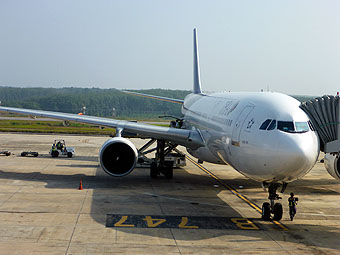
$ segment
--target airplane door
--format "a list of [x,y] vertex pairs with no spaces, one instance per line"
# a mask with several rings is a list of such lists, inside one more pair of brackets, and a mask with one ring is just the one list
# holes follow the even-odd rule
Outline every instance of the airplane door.
[[243,126],[246,119],[250,113],[254,108],[254,106],[246,106],[242,111],[238,117],[233,130],[232,135],[232,144],[236,146],[239,146],[240,144],[240,134]]

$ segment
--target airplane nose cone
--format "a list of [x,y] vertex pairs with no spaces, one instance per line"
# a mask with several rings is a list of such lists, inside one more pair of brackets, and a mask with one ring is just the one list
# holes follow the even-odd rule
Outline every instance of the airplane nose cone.
[[315,134],[313,132],[288,134],[283,134],[279,141],[277,150],[279,158],[281,164],[280,171],[284,171],[284,175],[286,175],[288,180],[296,179],[305,175],[314,165],[318,157],[319,151],[319,143],[317,138]]

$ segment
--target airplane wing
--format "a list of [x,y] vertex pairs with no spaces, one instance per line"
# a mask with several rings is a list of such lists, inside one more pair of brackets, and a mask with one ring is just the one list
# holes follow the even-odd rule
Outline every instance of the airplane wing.
[[165,97],[152,95],[148,94],[138,93],[139,92],[126,91],[122,90],[121,92],[123,92],[132,95],[139,96],[147,98],[155,99],[168,102],[182,104],[184,103],[184,100],[176,99]]
[[180,129],[176,128],[155,126],[146,124],[121,120],[104,118],[85,115],[72,114],[66,113],[47,111],[27,109],[4,107],[0,107],[0,111],[4,112],[13,113],[17,113],[29,115],[34,116],[44,117],[62,120],[67,121],[83,123],[119,129],[125,132],[134,133],[142,137],[160,139],[168,141],[193,149],[203,146],[203,140],[198,130]]

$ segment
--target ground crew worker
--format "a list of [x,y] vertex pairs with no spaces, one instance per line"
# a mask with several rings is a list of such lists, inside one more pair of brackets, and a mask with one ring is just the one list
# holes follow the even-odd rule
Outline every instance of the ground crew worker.
[[56,145],[54,143],[52,146],[51,153],[52,157],[56,155],[55,154],[57,151]]
[[180,124],[178,120],[176,120],[176,128],[180,128]]
[[290,197],[288,198],[289,206],[289,212],[291,221],[293,221],[293,219],[296,213],[296,207],[298,199],[294,197],[294,193],[290,193]]
[[56,147],[57,145],[57,149],[60,150],[62,149],[62,145],[60,141],[58,141]]

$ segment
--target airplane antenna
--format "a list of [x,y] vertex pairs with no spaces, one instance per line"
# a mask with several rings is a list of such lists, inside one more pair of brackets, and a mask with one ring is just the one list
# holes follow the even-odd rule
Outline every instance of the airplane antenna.
[[197,31],[195,27],[194,29],[194,48],[193,46],[194,52],[194,73],[193,71],[194,76],[193,93],[197,94],[201,94],[202,93],[201,88],[200,74],[199,57],[198,47],[197,36]]

